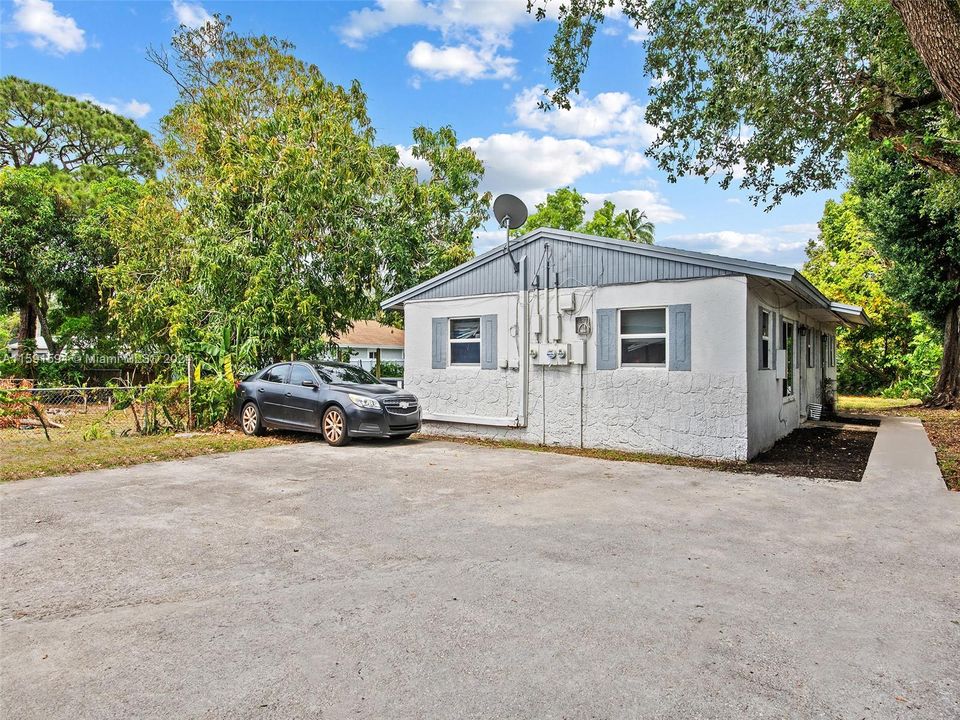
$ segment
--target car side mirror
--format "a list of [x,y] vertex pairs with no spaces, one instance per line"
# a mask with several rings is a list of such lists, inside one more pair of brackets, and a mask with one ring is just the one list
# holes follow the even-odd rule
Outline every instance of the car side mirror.
[[301,384],[305,387],[315,388],[317,387],[317,383],[313,380],[307,379],[308,380],[303,380]]

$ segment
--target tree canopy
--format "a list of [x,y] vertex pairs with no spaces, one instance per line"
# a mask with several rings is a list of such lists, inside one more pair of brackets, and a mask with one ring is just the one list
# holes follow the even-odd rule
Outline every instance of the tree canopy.
[[317,67],[296,59],[290,44],[267,36],[244,37],[235,33],[219,18],[198,29],[181,28],[173,40],[171,52],[152,50],[151,57],[179,88],[179,100],[162,122],[165,177],[150,185],[138,208],[114,226],[119,261],[103,275],[111,292],[111,312],[125,341],[138,348],[161,348],[188,351],[222,342],[225,328],[241,325],[260,359],[315,355],[357,319],[376,314],[381,297],[459,263],[471,256],[473,231],[484,219],[489,198],[477,191],[483,168],[471,150],[459,148],[451,128],[415,130],[413,154],[427,163],[432,177],[421,182],[413,169],[400,165],[396,148],[377,146],[360,84],[343,87],[326,80]]
[[859,213],[872,234],[874,243],[881,254],[892,263],[887,284],[888,291],[943,330],[944,350],[940,374],[931,395],[933,404],[952,405],[960,401],[960,177],[946,175],[915,164],[893,150],[882,152],[865,152],[852,156],[850,166],[852,178],[851,191],[861,198]]
[[[737,177],[756,201],[780,202],[784,196],[833,187],[843,175],[845,153],[869,143],[883,142],[916,163],[954,175],[960,172],[960,6],[953,0],[833,0],[771,4],[765,0],[621,0],[623,15],[647,32],[644,73],[653,80],[645,119],[660,131],[649,152],[671,179],[692,175],[718,177],[725,188]],[[594,37],[614,0],[580,0],[559,5],[559,25],[548,56],[556,86],[549,94],[549,102],[567,108],[579,91]],[[546,18],[546,0],[530,0],[537,17]]]
[[89,330],[104,326],[106,320],[97,282],[97,270],[113,262],[113,246],[105,235],[111,213],[117,208],[133,205],[140,186],[133,180],[116,176],[90,182],[45,167],[0,168],[0,281],[0,311],[20,310],[19,342],[32,341],[37,324],[49,349],[54,354],[65,338],[54,341],[64,323],[72,324],[74,336],[80,329],[69,318],[84,317],[84,326]]
[[863,200],[852,192],[846,192],[840,201],[827,201],[819,227],[819,238],[809,241],[803,273],[820,291],[833,300],[863,307],[872,321],[872,325],[838,329],[838,387],[842,391],[864,394],[887,392],[897,395],[904,393],[923,396],[932,389],[942,353],[937,330],[918,313],[912,312],[907,304],[890,296],[887,290],[893,263],[882,256],[874,245],[875,239],[862,217]]
[[536,205],[536,210],[528,218],[522,227],[515,231],[518,236],[541,227],[560,229],[649,244],[654,241],[654,224],[647,219],[645,212],[633,208],[617,213],[615,204],[607,199],[595,212],[590,221],[585,221],[587,198],[574,188],[561,188],[553,193],[548,194],[545,201]]
[[40,164],[50,164],[72,173],[81,169],[108,168],[126,174],[143,177],[152,177],[158,168],[158,155],[150,135],[132,120],[109,111],[91,102],[63,94],[50,87],[12,76],[0,77],[0,165],[19,167]]

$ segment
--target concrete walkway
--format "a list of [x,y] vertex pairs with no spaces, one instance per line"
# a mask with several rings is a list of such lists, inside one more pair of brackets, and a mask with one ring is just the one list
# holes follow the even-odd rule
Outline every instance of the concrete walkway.
[[948,493],[937,463],[935,452],[919,419],[914,417],[903,417],[885,416],[882,420],[862,481],[865,488],[895,495],[898,499],[913,498],[919,501],[927,500],[932,495]]

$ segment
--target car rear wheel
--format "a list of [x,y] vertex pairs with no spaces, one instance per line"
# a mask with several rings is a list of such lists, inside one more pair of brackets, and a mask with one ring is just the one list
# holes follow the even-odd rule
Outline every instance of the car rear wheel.
[[263,428],[258,408],[253,402],[249,402],[243,408],[241,414],[241,426],[244,433],[251,436],[258,436],[263,434]]
[[323,416],[322,423],[322,435],[325,441],[332,446],[341,446],[350,441],[347,432],[346,417],[343,410],[337,406],[332,406],[326,410]]

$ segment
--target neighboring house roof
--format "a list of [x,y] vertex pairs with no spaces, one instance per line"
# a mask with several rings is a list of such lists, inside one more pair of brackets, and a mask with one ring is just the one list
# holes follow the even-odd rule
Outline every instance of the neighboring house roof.
[[[869,320],[860,308],[832,303],[794,268],[656,245],[650,245],[548,228],[540,228],[510,242],[513,258],[527,257],[528,286],[546,269],[543,262],[545,245],[550,244],[554,263],[558,268],[551,267],[550,276],[540,278],[554,288],[556,284],[555,272],[559,272],[559,287],[584,287],[667,280],[681,280],[730,275],[744,275],[763,278],[784,287],[805,301],[804,312],[818,311],[825,319],[851,324],[870,324]],[[511,292],[519,290],[518,279],[504,244],[383,302],[384,309],[397,308],[407,301]]]
[[378,347],[385,348],[389,347],[404,348],[404,331],[372,320],[360,320],[354,322],[352,329],[342,334],[335,342],[342,347]]

